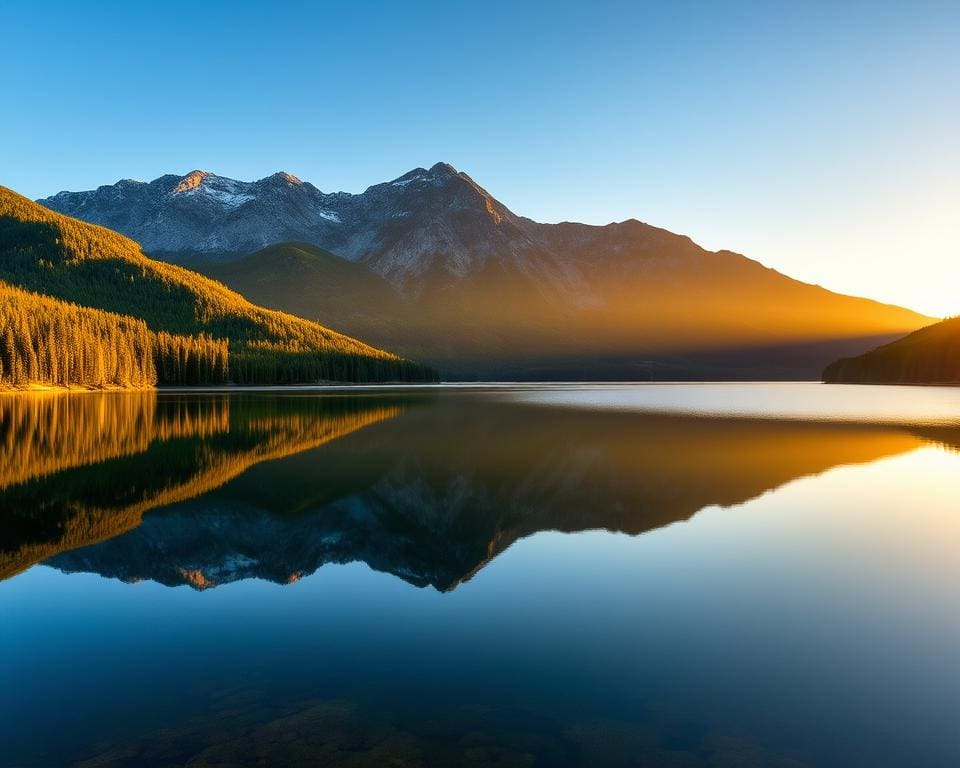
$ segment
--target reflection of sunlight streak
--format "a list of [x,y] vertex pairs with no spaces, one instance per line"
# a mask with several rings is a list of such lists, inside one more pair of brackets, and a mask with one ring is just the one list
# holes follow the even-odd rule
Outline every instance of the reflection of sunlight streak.
[[801,478],[730,509],[705,508],[681,534],[705,558],[718,558],[718,551],[727,550],[772,568],[766,553],[789,553],[789,563],[777,563],[777,569],[790,569],[793,574],[807,572],[807,577],[830,588],[830,582],[864,581],[864,593],[902,592],[904,582],[916,582],[923,573],[923,586],[918,595],[945,595],[956,604],[960,603],[960,510],[954,500],[960,498],[960,454],[927,444],[909,452],[858,465],[839,466],[817,476]]
[[[555,497],[554,515],[542,515],[533,526],[530,520],[498,530],[490,540],[483,560],[448,587],[448,591],[471,579],[520,540],[536,537],[547,531],[581,534],[585,530],[625,531],[633,535],[642,535],[692,520],[702,508],[730,508],[776,493],[778,489],[807,478],[814,478],[844,466],[868,465],[889,456],[924,449],[925,439],[897,427],[733,419],[725,420],[662,416],[634,416],[635,422],[646,426],[660,424],[650,432],[631,433],[629,417],[610,425],[610,415],[593,415],[605,425],[605,450],[593,457],[606,468],[610,478],[631,478],[625,485],[640,493],[624,493],[616,501],[632,500],[637,517],[631,520],[629,509],[624,519],[596,517],[580,527],[563,518],[564,503]],[[565,485],[559,480],[570,476],[571,465],[560,463],[565,473],[554,468],[543,480],[557,489],[568,487],[560,496],[580,497],[580,482]],[[592,478],[593,483],[604,482],[594,469],[574,465],[574,476]],[[673,519],[654,522],[644,514],[650,506],[661,512],[674,511]],[[537,474],[532,472],[524,482],[531,484]],[[555,411],[553,418],[562,419]]]
[[537,391],[516,390],[505,395],[515,402],[560,408],[689,414],[704,417],[745,418],[766,418],[780,420],[820,421],[960,428],[960,388],[891,386],[761,383],[695,383],[689,384],[574,385]]
[[[776,528],[779,535],[792,530],[799,540],[820,514],[797,510],[798,517],[790,520],[776,519],[775,525],[751,517],[769,504],[790,506],[792,494],[806,494],[808,487],[819,491],[819,503],[811,506],[830,519],[832,528],[844,517],[836,512],[857,508],[857,501],[866,498],[876,498],[878,507],[886,506],[892,500],[900,503],[905,519],[900,522],[906,526],[915,518],[905,499],[898,498],[905,490],[915,505],[923,502],[913,496],[915,488],[923,488],[923,498],[933,497],[941,499],[960,498],[960,452],[953,448],[915,441],[900,444],[904,452],[894,455],[872,456],[855,459],[815,472],[798,476],[782,485],[763,490],[754,497],[729,504],[710,504],[694,512],[689,518],[676,520],[639,533],[626,533],[625,540],[641,538],[655,540],[664,535],[688,536],[710,550],[723,538],[729,538],[733,546],[747,545],[752,534],[741,529],[748,517],[750,530]],[[555,536],[575,536],[623,537],[623,532],[601,529],[581,531],[540,530],[515,540],[511,540],[491,554],[451,589],[471,579],[481,570],[515,546],[530,546],[531,542],[552,541]],[[874,471],[887,479],[892,471],[895,479],[891,494],[871,493],[869,489]],[[956,534],[960,534],[960,511],[948,504],[940,510],[944,517],[942,524]],[[960,565],[960,538],[952,540],[936,539],[955,553]],[[854,546],[860,539],[861,530],[853,526],[844,542],[845,546]],[[839,474],[842,480],[835,486],[835,476]],[[914,462],[906,462],[907,457],[916,457]],[[870,477],[858,474],[869,470]],[[719,535],[721,529],[726,529],[726,535]]]

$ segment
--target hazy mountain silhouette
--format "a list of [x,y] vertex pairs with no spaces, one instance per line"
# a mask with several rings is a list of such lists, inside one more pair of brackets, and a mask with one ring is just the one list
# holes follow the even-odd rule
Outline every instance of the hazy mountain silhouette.
[[830,383],[924,384],[947,385],[960,384],[960,318],[952,318],[923,329],[857,357],[838,360],[827,367],[823,374],[823,380]]

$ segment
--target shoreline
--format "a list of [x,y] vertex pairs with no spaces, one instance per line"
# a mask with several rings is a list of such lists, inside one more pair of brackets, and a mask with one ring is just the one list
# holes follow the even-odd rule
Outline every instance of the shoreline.
[[623,381],[611,380],[593,381],[571,380],[543,381],[520,381],[502,380],[427,382],[322,382],[306,384],[276,385],[236,385],[136,387],[92,387],[33,384],[22,387],[0,387],[0,397],[7,395],[83,394],[92,393],[135,393],[152,392],[160,394],[169,393],[224,394],[250,392],[273,393],[322,393],[411,390],[418,391],[442,390],[503,389],[510,388],[523,389],[575,387],[600,387],[604,388],[674,386],[724,386],[803,385],[884,387],[939,388],[956,389],[960,384],[953,383],[827,382],[812,379],[787,381],[773,380],[705,380]]
[[0,395],[7,394],[33,394],[58,393],[113,392],[134,392],[155,391],[156,387],[99,387],[65,386],[41,384],[29,384],[22,387],[0,387]]

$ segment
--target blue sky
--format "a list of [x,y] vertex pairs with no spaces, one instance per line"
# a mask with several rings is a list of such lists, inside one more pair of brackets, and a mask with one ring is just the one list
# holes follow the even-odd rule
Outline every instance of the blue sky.
[[544,221],[576,220],[598,224],[633,217],[692,236],[707,247],[735,249],[794,276],[841,291],[893,301],[936,314],[960,313],[960,3],[774,2],[721,3],[447,2],[373,3],[331,3],[21,3],[3,8],[4,43],[0,48],[4,97],[0,125],[0,182],[32,197],[199,168],[246,180],[284,169],[327,190],[356,190],[443,159],[466,171],[516,212]]

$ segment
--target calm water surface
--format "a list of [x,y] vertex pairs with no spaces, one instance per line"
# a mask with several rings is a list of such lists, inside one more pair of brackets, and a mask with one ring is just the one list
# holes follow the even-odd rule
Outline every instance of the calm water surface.
[[837,387],[793,384],[498,387],[346,392],[166,393],[0,396],[0,765],[5,766],[766,766],[957,766],[960,757],[960,389]]

